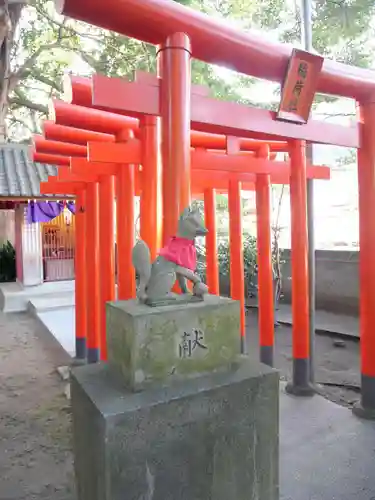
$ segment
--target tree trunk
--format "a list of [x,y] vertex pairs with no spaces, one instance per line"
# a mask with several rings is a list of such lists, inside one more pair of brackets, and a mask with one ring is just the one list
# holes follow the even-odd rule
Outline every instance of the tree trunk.
[[10,86],[12,81],[11,76],[10,57],[11,47],[14,41],[15,31],[21,15],[22,10],[25,6],[28,0],[0,0],[0,142],[6,142],[7,136],[6,123]]

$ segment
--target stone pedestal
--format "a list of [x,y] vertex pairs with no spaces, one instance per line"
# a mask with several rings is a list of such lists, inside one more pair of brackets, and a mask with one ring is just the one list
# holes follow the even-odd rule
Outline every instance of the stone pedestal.
[[278,500],[278,373],[263,365],[246,360],[237,367],[227,372],[208,375],[137,393],[126,391],[113,380],[107,366],[91,365],[73,370],[71,385],[74,428],[75,466],[79,500]]
[[240,355],[240,311],[238,302],[209,295],[201,302],[156,308],[129,301],[107,304],[108,363],[104,365],[90,365],[75,369],[72,374],[71,391],[74,429],[75,465],[79,500],[278,500],[278,375],[276,371]]
[[240,351],[240,315],[239,302],[226,298],[208,295],[204,301],[172,306],[150,307],[135,300],[113,302],[107,305],[107,327],[108,363],[127,388],[138,391],[148,386],[162,383],[170,378],[178,379],[202,375],[206,373],[230,368],[231,364],[236,361]]

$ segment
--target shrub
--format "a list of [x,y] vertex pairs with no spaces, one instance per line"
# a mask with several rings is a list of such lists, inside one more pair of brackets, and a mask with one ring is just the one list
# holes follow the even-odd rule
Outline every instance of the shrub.
[[16,253],[14,248],[12,244],[8,241],[0,247],[0,282],[8,282],[15,281],[16,277]]
[[[243,241],[244,265],[245,283],[249,289],[256,289],[257,285],[257,256],[256,237],[249,235],[245,235]],[[218,254],[219,272],[222,277],[226,277],[229,282],[230,274],[230,247],[228,239],[222,239],[218,244],[217,252]],[[206,261],[205,257],[206,253],[204,245],[197,244],[198,264],[197,271],[201,278],[205,281],[206,271]]]
[[[244,264],[245,286],[245,292],[248,297],[257,295],[258,283],[257,248],[256,237],[249,235],[245,235],[243,241]],[[217,252],[218,256],[219,269],[220,277],[224,277],[227,282],[230,283],[230,248],[229,239],[222,239],[218,244]],[[197,242],[197,272],[203,281],[206,282],[206,253],[205,246]],[[273,248],[272,254],[274,273],[274,280],[277,281],[277,274],[276,270],[277,264],[277,252],[275,248]]]

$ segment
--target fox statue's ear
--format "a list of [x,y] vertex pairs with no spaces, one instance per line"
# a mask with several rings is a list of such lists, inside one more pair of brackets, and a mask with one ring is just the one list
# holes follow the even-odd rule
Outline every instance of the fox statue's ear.
[[182,220],[188,217],[192,212],[191,208],[190,207],[186,207],[182,213],[180,217],[180,220]]

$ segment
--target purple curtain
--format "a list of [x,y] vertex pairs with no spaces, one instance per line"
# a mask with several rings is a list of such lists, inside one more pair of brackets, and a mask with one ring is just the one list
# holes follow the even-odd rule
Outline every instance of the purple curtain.
[[75,215],[76,212],[75,207],[76,209],[75,204],[74,202],[67,202],[67,207],[70,212]]
[[[46,201],[48,202],[39,201],[37,202],[33,201],[29,201],[27,209],[27,223],[48,222],[60,215],[64,208],[64,202]],[[66,205],[71,213],[75,214],[75,207],[74,202],[68,202]]]

